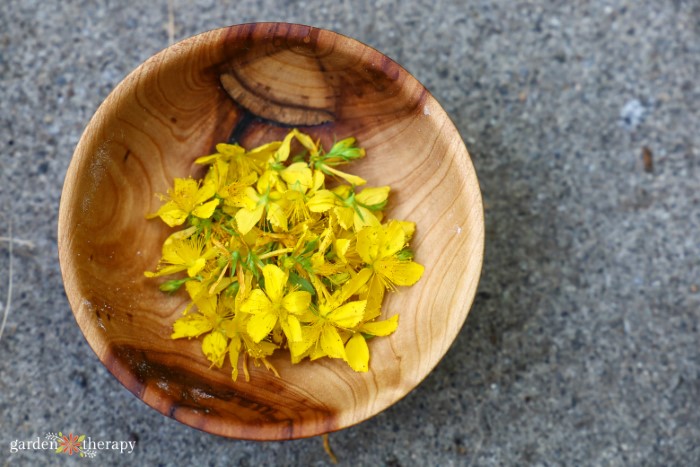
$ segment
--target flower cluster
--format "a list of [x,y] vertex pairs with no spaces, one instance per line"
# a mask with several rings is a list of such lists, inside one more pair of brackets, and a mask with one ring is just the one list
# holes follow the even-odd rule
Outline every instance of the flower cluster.
[[[248,358],[276,372],[267,359],[277,348],[288,348],[293,363],[327,357],[345,360],[355,371],[368,371],[369,360],[368,338],[390,335],[398,326],[398,315],[379,320],[385,290],[415,284],[423,274],[423,266],[415,262],[407,244],[416,226],[411,222],[384,219],[383,213],[390,190],[389,186],[358,189],[367,183],[361,178],[336,168],[366,155],[352,137],[337,141],[327,153],[316,140],[294,129],[281,141],[272,142],[248,151],[236,144],[217,144],[216,153],[195,160],[210,167],[204,179],[177,179],[162,200],[166,202],[150,218],[159,217],[171,227],[184,226],[165,240],[156,272],[145,272],[148,278],[180,273],[181,277],[161,283],[160,289],[172,293],[184,286],[192,301],[173,325],[172,339],[202,337],[202,351],[214,366],[222,367],[227,356],[233,369],[231,378],[237,379],[241,357],[246,380]],[[294,147],[301,151],[292,156]]]

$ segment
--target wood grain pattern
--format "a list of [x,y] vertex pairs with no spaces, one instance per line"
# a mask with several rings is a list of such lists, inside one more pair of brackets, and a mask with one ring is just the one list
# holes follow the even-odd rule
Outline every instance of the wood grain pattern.
[[[455,127],[435,99],[406,70],[373,49],[341,35],[304,26],[262,22],[216,30],[190,38],[155,55],[127,77],[101,105],[82,136],[66,176],[59,216],[59,253],[67,295],[81,330],[101,361],[132,392],[160,412],[199,429],[227,437],[266,440],[306,437],[344,428],[371,417],[403,397],[427,375],[447,351],[466,318],[475,293],[483,259],[484,226],[480,190],[469,155]],[[344,362],[326,360],[292,366],[283,352],[271,359],[283,378],[278,379],[264,369],[251,367],[252,381],[231,382],[229,370],[211,370],[198,341],[170,340],[171,327],[186,302],[186,295],[165,296],[143,273],[158,264],[161,243],[170,231],[163,223],[144,219],[160,205],[155,193],[164,193],[174,177],[203,175],[194,158],[212,152],[214,145],[231,137],[248,147],[281,138],[293,125],[329,144],[335,139],[354,135],[369,155],[349,169],[376,185],[391,185],[389,217],[414,220],[418,228],[412,243],[417,260],[427,268],[419,284],[388,295],[384,307],[386,317],[400,312],[400,326],[393,336],[371,340],[370,372],[354,373]]]

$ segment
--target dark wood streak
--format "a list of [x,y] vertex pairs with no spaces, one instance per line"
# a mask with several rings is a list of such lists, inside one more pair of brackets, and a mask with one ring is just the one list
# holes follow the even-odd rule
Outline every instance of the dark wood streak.
[[[281,108],[312,112],[317,114],[321,114],[325,116],[325,120],[315,124],[321,124],[333,121],[337,118],[333,113],[325,109],[311,107],[271,98],[269,95],[262,95],[251,88],[233,67],[228,72],[228,74],[234,81],[250,95],[262,100],[264,100],[268,103],[275,105]],[[276,124],[281,125],[294,126],[294,124],[270,119],[265,119]],[[235,99],[232,95],[232,99],[241,107],[243,107],[239,100]],[[300,123],[301,125],[305,125],[304,123]]]
[[[255,425],[266,426],[267,430],[282,431],[292,437],[295,424],[302,413],[311,411],[320,415],[326,422],[320,432],[334,429],[334,418],[331,411],[315,402],[299,395],[295,397],[284,384],[283,380],[274,380],[266,381],[264,389],[246,384],[236,386],[230,381],[222,383],[209,378],[174,363],[171,354],[160,354],[151,350],[147,352],[131,345],[113,344],[110,348],[110,367],[128,371],[133,377],[130,384],[123,382],[130,392],[148,403],[153,403],[145,398],[147,393],[159,403],[152,405],[166,415],[182,422],[187,412],[198,412],[203,416],[205,425],[207,419],[236,420],[242,417]],[[286,392],[283,399],[274,396]],[[238,390],[237,387],[249,389],[249,391]]]
[[159,361],[153,357],[155,353],[149,352],[127,345],[113,345],[111,350],[115,360],[131,370],[135,376],[139,387],[129,388],[134,394],[140,394],[146,386],[152,386],[159,396],[172,402],[173,406],[204,411],[213,415],[217,414],[222,401],[233,403],[232,407],[239,405],[259,414],[263,421],[277,421],[280,417],[280,411],[264,401],[234,389],[229,385],[220,384],[203,378],[199,374],[180,367],[175,367]]
[[240,144],[243,135],[252,123],[256,120],[260,119],[260,117],[255,116],[252,112],[244,108],[238,104],[241,114],[240,118],[233,129],[228,140],[228,144]]
[[240,118],[234,127],[228,140],[228,144],[242,144],[246,134],[252,129],[258,126],[271,126],[284,129],[299,128],[308,129],[314,127],[321,127],[326,125],[329,123],[323,123],[309,126],[293,125],[265,118],[257,115],[234,100],[235,103],[241,114]]

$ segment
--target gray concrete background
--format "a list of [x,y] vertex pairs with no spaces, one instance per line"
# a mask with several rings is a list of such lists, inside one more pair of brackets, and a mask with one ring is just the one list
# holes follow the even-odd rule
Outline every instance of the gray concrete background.
[[[80,334],[65,296],[57,258],[56,221],[63,178],[75,146],[87,121],[112,88],[136,66],[174,40],[229,24],[266,20],[297,22],[331,29],[364,41],[399,62],[427,86],[452,117],[473,156],[486,202],[487,245],[482,284],[467,323],[443,361],[415,391],[385,412],[360,425],[331,435],[331,442],[343,465],[696,465],[700,464],[700,331],[700,205],[700,4],[696,1],[458,1],[257,1],[173,0],[170,30],[168,1],[3,1],[0,11],[0,236],[6,236],[10,218],[15,228],[12,304],[0,348],[0,457],[13,465],[75,464],[87,462],[40,451],[9,454],[10,442],[60,430],[85,433],[97,439],[138,440],[134,454],[98,453],[101,465],[328,465],[320,439],[270,443],[233,441],[204,434],[160,415],[130,394],[103,368]],[[8,294],[9,244],[4,238],[0,242],[0,302]],[[643,164],[643,147],[650,149],[654,167]]]

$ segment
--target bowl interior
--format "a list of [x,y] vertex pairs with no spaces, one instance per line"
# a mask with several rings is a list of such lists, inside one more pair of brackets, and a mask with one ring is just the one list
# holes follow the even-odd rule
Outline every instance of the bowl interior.
[[[412,390],[442,358],[459,331],[472,304],[481,268],[484,238],[482,204],[477,179],[466,148],[445,112],[420,83],[393,61],[355,40],[327,31],[298,25],[261,23],[216,30],[190,38],[155,55],[128,76],[101,105],[82,136],[66,176],[59,218],[59,253],[67,294],[79,326],[99,358],[120,382],[153,408],[186,424],[223,436],[250,439],[289,439],[315,435],[347,427],[380,412]],[[391,185],[389,217],[415,221],[418,227],[411,243],[417,261],[425,266],[424,276],[415,286],[387,294],[383,308],[385,318],[400,312],[399,328],[392,336],[371,340],[370,372],[356,374],[343,362],[326,359],[292,366],[283,352],[271,358],[282,378],[251,365],[251,382],[230,380],[230,368],[210,369],[197,341],[170,340],[172,325],[187,302],[186,294],[170,296],[159,291],[155,280],[145,278],[142,272],[156,268],[163,240],[172,230],[159,221],[145,219],[161,205],[155,194],[166,192],[174,177],[203,175],[193,159],[212,152],[215,144],[233,137],[247,147],[282,138],[292,125],[330,145],[333,140],[354,135],[369,155],[346,170],[368,179],[368,186]]]

